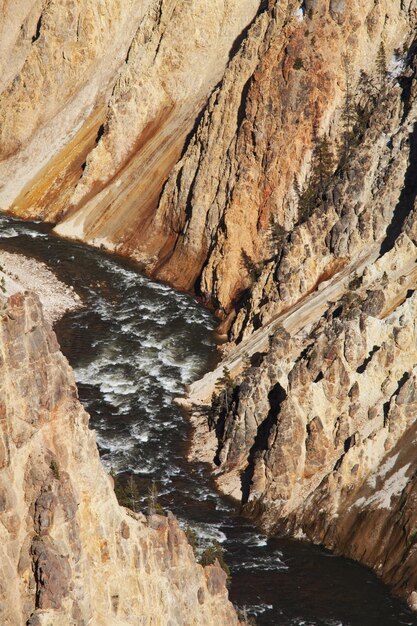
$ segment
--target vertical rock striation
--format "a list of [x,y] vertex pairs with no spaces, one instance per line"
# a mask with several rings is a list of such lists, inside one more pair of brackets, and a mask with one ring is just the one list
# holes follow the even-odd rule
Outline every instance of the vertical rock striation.
[[235,41],[253,18],[259,6],[259,0],[214,0],[198,5],[182,0],[132,0],[127,3],[105,2],[98,12],[92,0],[70,1],[55,0],[46,3],[26,2],[27,21],[18,25],[18,16],[6,2],[3,28],[21,28],[3,54],[10,53],[13,60],[0,99],[1,142],[0,171],[4,183],[0,193],[1,206],[22,217],[34,217],[61,223],[57,232],[143,260],[163,254],[166,234],[149,227],[164,182],[181,153],[194,124],[212,89],[221,79]]
[[[212,434],[205,432],[204,457],[215,464],[218,486],[238,499],[267,532],[307,538],[374,568],[391,587],[417,609],[416,488],[416,417],[417,335],[416,330],[417,244],[416,231],[417,209],[416,158],[417,82],[416,47],[412,45],[403,79],[381,97],[372,114],[360,144],[351,151],[349,162],[332,177],[310,218],[295,228],[278,253],[265,267],[234,324],[237,343],[216,371],[192,387],[189,399],[197,404],[207,402],[214,390],[217,410],[211,413]],[[225,365],[235,378],[234,388],[228,391],[230,401],[225,404],[221,371]],[[204,432],[205,418],[194,416],[199,432]]]
[[54,221],[67,206],[73,189],[82,173],[86,157],[95,144],[99,128],[104,119],[103,107],[110,97],[115,75],[124,61],[135,31],[135,24],[143,18],[149,2],[121,2],[110,0],[101,3],[99,8],[89,0],[70,1],[66,0],[21,0],[17,2],[3,2],[0,27],[3,34],[0,59],[3,68],[0,101],[0,166],[1,176],[0,203],[3,209],[13,207],[14,212],[25,217],[35,217]]
[[131,0],[127,3],[108,2],[96,13],[90,0],[27,2],[22,6],[23,24],[7,3],[3,18],[4,44],[3,58],[12,57],[4,77],[0,106],[2,134],[0,172],[4,184],[0,192],[0,205],[18,215],[58,222],[56,232],[126,255],[141,263],[148,273],[183,289],[193,291],[215,307],[221,317],[233,316],[233,307],[250,284],[254,266],[272,257],[271,224],[289,233],[298,221],[297,192],[308,176],[312,151],[317,135],[327,131],[334,140],[340,132],[340,111],[345,79],[342,59],[348,53],[354,83],[362,70],[373,71],[381,41],[385,43],[387,56],[407,43],[415,15],[412,1],[351,2],[307,1],[211,0],[200,6],[181,0]]

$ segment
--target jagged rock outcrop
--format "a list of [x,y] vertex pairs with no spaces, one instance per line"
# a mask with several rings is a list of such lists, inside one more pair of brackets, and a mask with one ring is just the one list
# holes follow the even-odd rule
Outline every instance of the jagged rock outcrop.
[[340,106],[344,89],[343,56],[349,52],[355,82],[362,68],[372,73],[381,40],[389,56],[408,43],[415,19],[414,2],[359,0],[337,3],[326,0],[307,1],[211,0],[200,6],[180,0],[132,0],[128,3],[109,2],[96,14],[89,0],[68,3],[57,0],[46,3],[26,1],[22,3],[21,24],[7,2],[3,16],[4,56],[15,46],[5,73],[0,108],[2,135],[0,205],[20,216],[59,222],[57,233],[128,255],[142,264],[148,273],[183,289],[194,290],[222,316],[233,315],[233,305],[250,283],[251,265],[266,261],[274,251],[270,235],[271,220],[289,232],[298,221],[296,185],[302,185],[308,173],[315,134],[326,131],[335,139],[340,129]]
[[[305,537],[374,568],[391,587],[417,610],[416,485],[415,437],[417,410],[415,389],[417,377],[416,291],[417,283],[417,179],[416,175],[417,59],[413,45],[403,79],[379,99],[360,144],[352,150],[348,163],[332,177],[312,216],[295,228],[274,259],[265,267],[235,325],[237,343],[218,368],[190,389],[190,400],[200,406],[208,402],[213,391],[217,399],[210,416],[211,433],[204,413],[193,417],[202,438],[196,442],[194,454],[215,464],[218,486],[243,502],[246,512],[254,517],[267,532]],[[222,369],[227,366],[235,380],[233,388],[222,376]]]
[[[267,532],[305,536],[371,566],[417,609],[415,538],[416,295],[417,195],[416,0],[310,0],[300,1],[210,0],[202,5],[182,0],[106,2],[97,13],[90,0],[19,1],[20,15],[5,1],[0,48],[4,69],[1,79],[1,207],[24,217],[37,217],[58,223],[55,232],[127,255],[141,264],[148,273],[195,294],[216,309],[231,340],[220,367],[192,386],[187,404],[201,409],[192,416],[197,431],[194,454],[215,464],[218,486],[239,499]],[[79,598],[73,572],[85,568],[74,552],[61,560],[61,524],[48,530],[54,509],[60,505],[58,520],[66,519],[50,458],[45,456],[40,484],[50,486],[19,508],[29,518],[30,541],[22,533],[12,546],[30,556],[22,570],[31,603],[42,591],[48,606],[62,605],[64,611],[91,611]],[[313,182],[314,148],[325,135],[335,159],[328,179],[306,212],[303,208],[304,193]],[[113,536],[123,520],[134,538],[119,555],[109,552],[118,563],[145,541],[154,546],[156,534],[141,522],[112,509],[109,518]],[[114,601],[113,577],[100,551],[91,555],[110,612],[131,604],[136,580],[131,573],[125,595]],[[59,589],[43,582],[49,565],[62,571]],[[35,437],[53,456],[60,452],[61,440],[43,442],[44,425]],[[101,500],[108,502],[110,488],[101,473]],[[101,504],[93,500],[100,513],[91,523],[100,537]],[[226,365],[235,381],[233,387],[222,372]],[[153,599],[152,567],[146,574]],[[218,397],[206,416],[213,390]],[[71,477],[73,460],[62,468]],[[91,473],[78,484],[91,486]],[[94,597],[87,596],[94,616]]]
[[249,368],[234,391],[229,412],[222,411],[217,425],[219,437],[217,456],[219,467],[218,483],[222,489],[240,497],[248,513],[258,519],[267,532],[305,537],[372,567],[415,608],[417,593],[415,532],[417,527],[415,434],[417,409],[415,389],[417,377],[416,286],[417,246],[405,235],[401,235],[394,248],[364,273],[361,287],[346,296],[313,324],[291,336],[284,328],[274,334],[260,366]]
[[111,480],[100,463],[94,434],[88,427],[88,416],[79,402],[72,372],[59,347],[51,327],[45,322],[37,295],[18,293],[0,301],[0,418],[0,623],[5,626],[75,625],[182,624],[238,624],[236,614],[227,597],[226,575],[218,565],[204,568],[196,563],[192,550],[173,515],[147,517],[118,506]]

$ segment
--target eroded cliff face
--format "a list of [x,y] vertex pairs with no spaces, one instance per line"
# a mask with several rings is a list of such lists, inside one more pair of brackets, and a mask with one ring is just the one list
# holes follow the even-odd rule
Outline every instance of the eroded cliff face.
[[[271,221],[289,233],[298,221],[296,186],[303,185],[309,166],[311,151],[318,134],[329,132],[333,139],[340,133],[340,108],[344,87],[343,57],[349,55],[352,75],[358,78],[360,70],[373,71],[380,42],[384,40],[388,53],[405,41],[412,31],[410,8],[395,2],[326,2],[270,2],[249,32],[236,56],[229,65],[219,89],[213,93],[200,125],[183,158],[177,165],[165,187],[158,210],[164,220],[181,215],[179,236],[172,256],[156,274],[164,279],[180,283],[188,274],[190,287],[198,276],[197,291],[206,301],[212,302],[222,316],[230,314],[233,303],[251,283],[249,266],[264,262],[273,255],[275,246],[271,241]],[[196,268],[201,268],[201,275],[196,274]],[[190,257],[194,263],[187,267]]]
[[200,624],[238,624],[236,614],[227,597],[226,576],[218,565],[204,568],[196,563],[193,552],[175,518],[155,515],[149,518],[120,507],[114,494],[112,480],[101,466],[93,432],[88,427],[88,416],[79,402],[72,372],[58,345],[51,327],[44,321],[40,303],[35,295],[18,293],[1,301],[0,336],[1,355],[0,366],[0,620],[3,625],[57,625]]
[[[149,274],[196,294],[217,310],[231,339],[220,367],[193,385],[186,403],[194,409],[194,456],[213,463],[220,488],[237,498],[268,532],[307,537],[371,566],[417,609],[415,476],[416,357],[415,312],[417,224],[417,118],[416,47],[417,6],[415,0],[208,1],[204,5],[177,0],[108,2],[96,13],[89,1],[22,2],[19,16],[5,3],[1,58],[14,49],[2,78],[1,207],[24,217],[38,217],[58,223],[55,232],[127,255],[141,264]],[[328,179],[306,211],[302,209],[303,193],[309,190],[315,148],[326,136],[335,161]],[[223,375],[226,366],[234,382]],[[387,58],[381,60],[381,41]]]
[[23,0],[18,2],[3,2],[0,23],[2,37],[0,61],[2,65],[0,108],[1,131],[0,149],[2,186],[0,201],[2,208],[13,206],[16,213],[23,216],[54,220],[68,204],[71,194],[81,175],[86,156],[95,145],[98,130],[106,115],[102,109],[110,96],[115,74],[123,63],[135,31],[135,23],[144,16],[149,2],[123,2],[107,1],[97,5],[87,0],[77,2],[67,1]]
[[341,300],[329,307],[328,311],[293,334],[286,330],[286,319],[273,333],[259,365],[246,370],[230,394],[229,410],[222,408],[217,423],[216,449],[211,448],[211,459],[216,458],[218,483],[222,490],[240,499],[249,515],[253,515],[267,532],[307,538],[372,567],[416,609],[416,551],[415,541],[417,524],[416,495],[416,379],[417,353],[416,322],[417,246],[405,235],[401,235],[393,249],[364,272],[360,288],[346,291]]
[[[304,537],[372,566],[413,608],[417,608],[416,488],[417,338],[416,332],[417,240],[417,174],[416,130],[417,112],[416,49],[413,43],[402,79],[379,97],[360,143],[351,151],[348,162],[332,177],[312,213],[283,243],[280,252],[265,266],[233,328],[237,342],[217,370],[191,387],[190,400],[200,407],[208,403],[212,392],[217,399],[208,421],[203,412],[193,415],[197,430],[194,455],[212,461],[220,488],[238,499],[267,532]],[[221,372],[227,366],[235,381],[231,384]]]
[[57,230],[60,234],[107,247],[140,260],[163,254],[165,234],[148,228],[163,185],[178,158],[210,91],[221,79],[235,40],[253,18],[258,8],[258,0],[214,0],[197,4],[180,0],[138,0],[127,3],[108,1],[98,10],[94,1],[66,2],[58,1],[25,3],[27,18],[19,24],[24,11],[19,15],[7,2],[3,17],[4,29],[13,28],[16,32],[1,56],[6,65],[8,53],[14,59],[4,84],[0,105],[2,117],[1,177],[4,182],[0,198],[1,206],[20,216],[63,222]]
[[21,14],[6,3],[3,13],[4,47],[2,54],[5,67],[0,105],[2,134],[0,172],[3,182],[0,205],[18,215],[58,222],[57,233],[127,255],[141,263],[148,273],[183,289],[194,291],[224,317],[233,314],[233,306],[251,282],[249,263],[265,262],[274,252],[270,234],[271,220],[289,233],[298,221],[296,188],[304,184],[316,135],[328,131],[333,139],[340,133],[340,108],[345,80],[342,59],[349,53],[353,80],[357,81],[361,68],[373,73],[380,42],[384,41],[388,57],[407,43],[414,24],[415,2],[395,0],[338,2],[326,0],[306,1],[212,0],[198,5],[180,0],[132,0],[128,3],[108,2],[97,12],[89,0],[69,3],[56,0],[47,3],[23,1]]

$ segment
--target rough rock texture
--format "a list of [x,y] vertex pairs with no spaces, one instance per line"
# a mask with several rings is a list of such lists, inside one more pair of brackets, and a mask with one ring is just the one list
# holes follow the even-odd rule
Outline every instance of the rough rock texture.
[[[417,8],[415,0],[210,0],[204,3],[168,0],[105,2],[97,12],[91,0],[20,2],[18,12],[4,1],[0,50],[3,66],[0,107],[2,207],[22,216],[57,221],[57,233],[125,254],[141,263],[149,274],[196,293],[219,312],[231,340],[220,367],[192,386],[186,405],[198,407],[193,416],[197,434],[193,454],[214,463],[220,488],[241,500],[267,531],[305,536],[370,565],[417,609],[415,473],[416,356],[417,116],[416,46]],[[327,181],[306,214],[301,201],[314,173],[314,150],[325,135],[336,160]],[[48,562],[61,564],[55,534],[40,544],[32,541],[28,551],[41,585]],[[62,565],[61,591],[48,588],[44,602],[64,603],[70,598],[74,555]],[[28,527],[49,519],[54,503],[42,500]],[[343,132],[358,113],[354,138]],[[381,73],[381,43],[385,43],[387,72]],[[234,379],[233,389],[222,373],[225,365]]]
[[25,1],[20,14],[5,3],[1,59],[11,58],[4,76],[0,108],[1,133],[0,205],[20,216],[59,221],[56,232],[130,256],[140,262],[149,273],[182,289],[192,290],[216,308],[221,316],[233,315],[233,305],[251,283],[247,260],[255,264],[271,257],[270,219],[290,231],[298,220],[295,184],[302,185],[308,172],[315,134],[328,130],[334,138],[340,130],[340,107],[344,87],[343,56],[349,52],[354,82],[362,69],[373,72],[380,42],[384,41],[388,57],[408,42],[416,9],[412,0],[295,1],[215,0],[198,4],[181,0],[131,0],[127,3],[108,2],[96,13],[90,0],[38,2]]
[[342,57],[348,53],[355,79],[361,69],[372,71],[380,42],[384,40],[388,54],[409,36],[413,14],[399,2],[340,2],[336,11],[334,3],[319,0],[305,3],[283,2],[270,2],[248,34],[238,53],[229,66],[219,89],[213,93],[200,125],[183,158],[176,167],[164,190],[158,210],[165,222],[173,215],[180,231],[173,255],[156,274],[162,278],[189,288],[198,276],[197,292],[207,301],[212,302],[222,316],[229,313],[232,304],[250,283],[245,257],[255,264],[270,258],[273,248],[270,239],[271,218],[289,232],[297,221],[295,181],[302,186],[309,167],[314,134],[328,130],[337,137],[344,83]]
[[415,538],[417,524],[416,495],[417,336],[416,327],[417,246],[405,235],[401,235],[394,249],[365,272],[361,288],[346,296],[314,324],[293,335],[283,329],[275,332],[260,367],[251,367],[243,376],[233,394],[232,408],[228,413],[223,409],[217,427],[219,438],[216,454],[220,468],[218,483],[223,490],[240,497],[248,513],[259,519],[263,528],[271,533],[288,533],[320,543],[372,567],[400,594],[406,596],[415,608],[414,594],[417,590],[417,554]]
[[32,290],[36,292],[41,302],[45,319],[52,324],[62,317],[68,311],[73,311],[82,306],[82,301],[73,288],[60,281],[46,265],[36,260],[28,258],[22,255],[0,250],[0,280],[1,290],[4,296],[8,297],[23,290]]
[[[246,512],[257,519],[266,532],[305,537],[372,567],[417,610],[416,488],[417,346],[416,322],[417,252],[417,58],[414,44],[402,79],[378,99],[361,143],[352,150],[348,163],[332,177],[314,213],[294,229],[275,258],[266,265],[234,327],[238,342],[218,368],[190,388],[189,404],[206,405],[213,390],[218,398],[211,411],[208,430],[203,410],[193,416],[198,435],[193,454],[215,463],[218,486],[244,503]],[[222,370],[226,366],[236,381],[226,396]]]
[[108,100],[115,74],[124,61],[137,24],[150,3],[144,2],[106,0],[98,7],[89,0],[21,0],[3,2],[0,23],[2,35],[0,61],[3,69],[0,102],[0,138],[1,178],[0,204],[4,209],[13,206],[18,215],[54,219],[67,204],[73,188],[82,173],[82,166],[89,151],[94,147],[99,127],[104,118],[103,104]]
[[125,65],[119,73],[108,106],[103,136],[96,148],[89,156],[84,173],[71,200],[70,215],[57,229],[58,234],[78,238],[95,244],[99,243],[140,260],[163,254],[167,229],[164,225],[157,230],[152,219],[162,187],[172,168],[180,156],[188,133],[192,130],[194,122],[214,85],[221,79],[233,42],[254,15],[258,4],[257,0],[212,0],[202,3],[162,1],[153,1],[145,18],[140,24],[131,44]]
[[1,301],[0,324],[0,587],[0,623],[5,626],[40,626],[158,624],[238,624],[236,614],[227,597],[226,575],[218,565],[204,568],[196,563],[192,550],[174,518],[155,515],[149,518],[119,507],[112,486],[112,480],[101,466],[93,432],[88,429],[88,417],[79,402],[72,372],[61,352],[49,324],[44,321],[39,300],[35,295],[19,293]]
[[222,77],[233,43],[258,10],[259,0],[213,0],[198,4],[183,0],[133,0],[129,2],[107,1],[98,9],[92,0],[48,2],[23,2],[26,13],[18,14],[7,1],[2,17],[4,30],[14,29],[15,36],[2,54],[4,64],[9,53],[13,60],[0,100],[1,144],[1,177],[4,182],[0,195],[0,204],[22,217],[38,217],[52,221],[65,220],[58,229],[59,233],[141,258],[138,249],[143,245],[147,255],[159,254],[163,244],[159,233],[151,231],[155,241],[147,242],[150,234],[147,228],[163,185],[178,158],[210,91]]
[[312,217],[295,227],[284,242],[278,255],[266,265],[259,280],[252,287],[248,303],[241,308],[233,325],[231,335],[237,342],[294,305],[334,276],[348,273],[353,276],[359,265],[372,260],[391,247],[404,225],[404,221],[413,208],[416,194],[415,186],[417,150],[416,60],[412,55],[410,64],[402,79],[383,95],[370,116],[369,125],[357,149],[326,191]]

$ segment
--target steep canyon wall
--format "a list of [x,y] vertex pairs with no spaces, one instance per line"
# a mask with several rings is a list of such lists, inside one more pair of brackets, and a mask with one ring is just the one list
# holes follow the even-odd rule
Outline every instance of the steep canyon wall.
[[298,221],[296,186],[305,184],[316,134],[326,131],[335,139],[340,131],[340,111],[345,79],[342,59],[349,54],[353,81],[357,81],[361,69],[373,73],[380,43],[384,41],[388,57],[409,43],[415,16],[414,2],[310,0],[306,2],[242,0],[212,0],[202,3],[169,0],[106,2],[96,11],[91,2],[60,2],[21,2],[21,12],[6,2],[2,15],[4,40],[1,57],[7,70],[2,77],[0,163],[0,206],[18,215],[58,222],[57,233],[122,253],[140,262],[147,272],[182,289],[194,291],[226,317],[251,281],[246,261],[263,262],[274,252],[270,239],[271,220],[289,232]]
[[[314,0],[296,1],[213,0],[203,3],[169,0],[104,2],[97,11],[89,0],[19,1],[20,12],[6,0],[1,18],[0,175],[0,207],[18,216],[52,221],[58,234],[126,255],[140,264],[148,274],[195,294],[218,311],[230,340],[219,368],[191,387],[187,405],[194,408],[195,454],[213,463],[219,487],[239,500],[268,532],[306,537],[371,566],[417,609],[415,475],[416,351],[415,306],[417,226],[417,111],[416,50],[417,6],[415,0]],[[315,173],[317,148],[325,137],[331,154],[332,166]],[[233,382],[224,377],[223,367],[229,368]]]
[[[219,487],[241,501],[245,509],[268,532],[307,538],[373,567],[412,607],[417,608],[415,475],[417,341],[416,337],[417,187],[416,123],[417,119],[417,59],[413,45],[402,81],[391,85],[376,104],[359,144],[352,149],[347,163],[330,178],[310,217],[293,229],[274,258],[264,266],[232,328],[235,339],[219,368],[191,387],[189,402],[201,408],[193,417],[197,430],[194,454],[213,463]],[[214,392],[216,410],[209,409],[209,421],[202,411]],[[232,373],[233,384],[222,375],[224,366]]]
[[0,603],[0,623],[5,626],[39,626],[159,624],[238,624],[236,614],[227,596],[226,575],[218,565],[204,568],[196,563],[192,549],[174,517],[154,515],[149,518],[118,506],[112,482],[101,465],[93,431],[88,428],[88,416],[79,401],[72,371],[60,350],[54,332],[45,319],[37,296],[28,292],[15,294],[0,301]]

